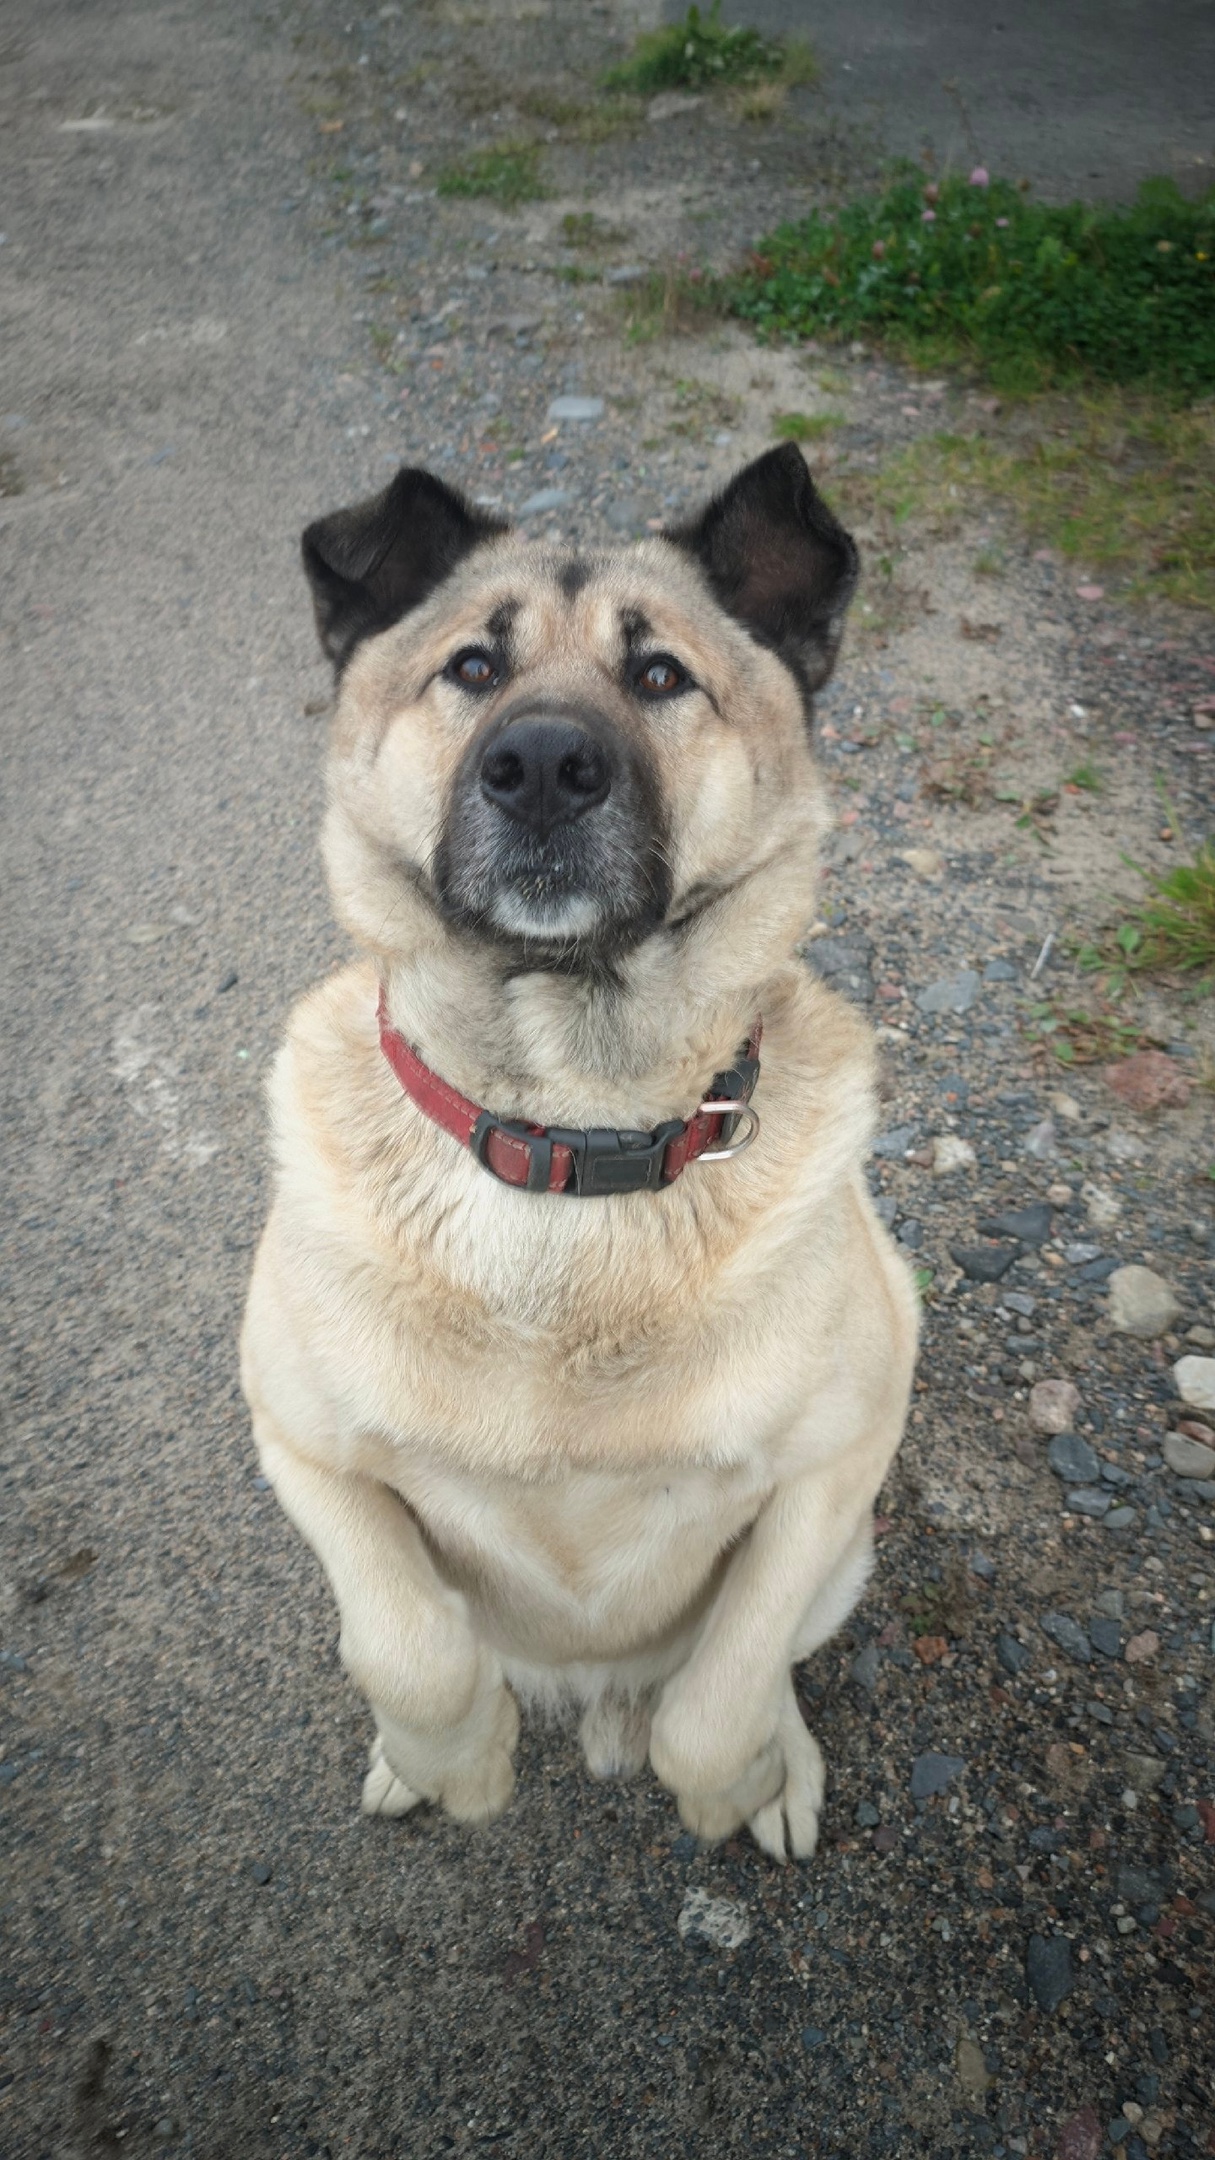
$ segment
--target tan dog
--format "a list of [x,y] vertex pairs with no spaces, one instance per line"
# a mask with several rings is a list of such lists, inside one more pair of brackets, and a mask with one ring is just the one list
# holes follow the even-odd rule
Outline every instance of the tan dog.
[[[612,555],[578,558],[519,543],[425,473],[403,471],[381,497],[311,526],[303,544],[323,641],[340,669],[324,848],[338,915],[366,955],[297,1006],[271,1082],[278,1188],[250,1287],[242,1370],[264,1472],[327,1572],[341,1613],[341,1654],[376,1716],[364,1808],[395,1815],[428,1798],[470,1823],[497,1815],[514,1789],[515,1698],[581,1704],[585,1759],[599,1777],[652,1765],[698,1836],[719,1839],[744,1822],[774,1857],[813,1851],[824,1784],[822,1757],[798,1710],[790,1669],[841,1626],[871,1567],[871,1508],[899,1441],[914,1358],[917,1306],[906,1270],[872,1212],[861,1167],[871,1128],[871,1051],[864,1025],[794,957],[813,906],[814,850],[827,819],[810,752],[809,695],[831,670],[857,556],[789,445],[746,469],[691,528]],[[763,1019],[757,1139],[743,1154],[744,1095],[755,1019]],[[452,1135],[482,1105],[475,1149]]]

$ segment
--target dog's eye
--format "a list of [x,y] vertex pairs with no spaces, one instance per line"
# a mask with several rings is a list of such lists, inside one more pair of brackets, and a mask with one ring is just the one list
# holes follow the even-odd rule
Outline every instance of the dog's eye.
[[644,695],[651,698],[660,698],[672,695],[688,683],[689,678],[676,662],[663,654],[649,659],[637,673],[635,680],[637,689]]
[[481,649],[470,649],[456,655],[448,665],[447,674],[463,687],[478,691],[491,689],[497,684],[498,675],[494,660]]

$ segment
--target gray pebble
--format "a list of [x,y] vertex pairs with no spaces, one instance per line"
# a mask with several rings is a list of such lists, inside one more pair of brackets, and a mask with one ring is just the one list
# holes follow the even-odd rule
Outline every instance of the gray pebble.
[[521,518],[526,518],[559,508],[567,504],[573,499],[570,491],[562,488],[548,488],[539,490],[529,497],[520,507],[518,514]]
[[988,1282],[998,1281],[1019,1257],[1020,1246],[995,1244],[979,1247],[949,1246],[950,1257],[969,1279]]
[[980,991],[980,980],[976,971],[967,969],[953,976],[939,979],[917,995],[916,1004],[925,1014],[966,1013],[974,1003]]
[[1103,1656],[1113,1659],[1121,1655],[1122,1642],[1121,1629],[1118,1620],[1099,1613],[1090,1620],[1088,1634],[1093,1645]]
[[1034,1999],[1044,2012],[1052,2013],[1072,1991],[1075,1983],[1070,1944],[1065,1936],[1058,1935],[1046,1938],[1036,1934],[1030,1936],[1026,1959],[1026,1975]]
[[929,1751],[915,1758],[911,1771],[910,1788],[913,1799],[922,1800],[945,1790],[966,1768],[965,1759],[947,1755],[934,1751]]
[[263,1859],[256,1859],[249,1862],[248,1871],[254,1882],[262,1886],[268,1884],[272,1878],[272,1866]]
[[869,1644],[864,1647],[852,1662],[850,1670],[852,1679],[865,1691],[871,1693],[876,1686],[880,1667],[880,1654],[875,1645]]
[[1094,1600],[1094,1607],[1097,1612],[1115,1619],[1125,1618],[1126,1602],[1124,1593],[1117,1589],[1109,1588],[1098,1593]]
[[1112,1506],[1112,1495],[1098,1487],[1083,1487],[1068,1493],[1067,1504],[1070,1510],[1095,1518],[1103,1517]]
[[873,1143],[871,1153],[883,1159],[901,1159],[913,1143],[916,1133],[916,1127],[909,1124],[889,1129],[877,1137]]
[[1027,1245],[1039,1246],[1045,1242],[1051,1232],[1052,1210],[1048,1203],[1034,1203],[1022,1209],[1004,1211],[998,1215],[980,1220],[978,1227],[981,1235],[996,1238],[1014,1238]]
[[1015,966],[1003,959],[993,959],[986,964],[983,974],[984,983],[1013,982],[1018,979],[1018,973]]
[[1029,1662],[1031,1653],[1027,1647],[1008,1634],[1001,1634],[997,1640],[997,1657],[1003,1668],[1011,1674],[1018,1675]]
[[547,417],[550,422],[557,421],[590,422],[601,418],[605,408],[603,398],[591,396],[565,395],[554,398],[548,408]]
[[854,1820],[857,1827],[867,1829],[877,1827],[881,1819],[879,1810],[870,1801],[861,1801],[855,1811]]
[[1090,1243],[1072,1243],[1064,1247],[1064,1258],[1069,1265],[1083,1265],[1101,1257],[1100,1247]]
[[1112,1509],[1103,1519],[1103,1528],[1114,1531],[1128,1530],[1134,1526],[1138,1518],[1136,1509],[1129,1506],[1121,1506]]
[[1041,1624],[1044,1633],[1067,1655],[1077,1662],[1090,1663],[1092,1658],[1092,1649],[1087,1632],[1070,1616],[1062,1613],[1052,1612],[1044,1615]]
[[1070,1431],[1053,1436],[1047,1451],[1047,1460],[1052,1471],[1063,1481],[1089,1486],[1100,1476],[1100,1462],[1094,1450],[1081,1436]]
[[1036,1308],[1036,1300],[1030,1293],[1014,1290],[1002,1291],[1002,1303],[1013,1312],[1025,1318],[1031,1317]]

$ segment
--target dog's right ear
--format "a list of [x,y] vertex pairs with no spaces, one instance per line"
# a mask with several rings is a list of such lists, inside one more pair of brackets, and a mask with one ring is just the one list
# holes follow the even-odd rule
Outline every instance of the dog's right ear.
[[435,476],[422,469],[402,468],[383,493],[310,523],[302,536],[302,552],[321,644],[340,674],[360,640],[389,628],[433,592],[474,548],[508,529],[503,523],[481,514]]

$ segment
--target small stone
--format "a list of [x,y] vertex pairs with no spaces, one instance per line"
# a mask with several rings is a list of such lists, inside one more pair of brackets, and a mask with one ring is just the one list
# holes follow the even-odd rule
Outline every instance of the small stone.
[[902,1160],[915,1138],[916,1128],[909,1124],[889,1129],[879,1135],[872,1144],[871,1152],[874,1156],[887,1160]]
[[1031,1653],[1027,1647],[1008,1634],[1003,1633],[998,1636],[996,1648],[999,1662],[1006,1671],[1015,1676],[1021,1673],[1029,1662]]
[[1104,1517],[1113,1505],[1111,1494],[1099,1487],[1083,1487],[1070,1492],[1067,1496],[1067,1504],[1070,1511],[1096,1519]]
[[1173,1365],[1173,1376],[1183,1402],[1198,1408],[1215,1409],[1215,1358],[1187,1355]]
[[1138,1520],[1137,1510],[1131,1506],[1119,1506],[1110,1510],[1103,1519],[1103,1528],[1109,1531],[1120,1531],[1132,1529]]
[[983,981],[988,984],[1014,982],[1018,979],[1018,972],[1015,966],[1006,960],[995,958],[987,963],[983,972]]
[[1064,1432],[1056,1435],[1046,1452],[1049,1466],[1059,1478],[1074,1485],[1088,1485],[1096,1482],[1100,1472],[1100,1460],[1086,1440],[1074,1433]]
[[175,2126],[172,2117],[164,2116],[156,2120],[153,2126],[153,2135],[160,2142],[166,2141],[174,2135]]
[[1094,1600],[1094,1606],[1096,1611],[1111,1618],[1118,1619],[1125,1617],[1126,1603],[1124,1594],[1119,1590],[1110,1588],[1099,1592]]
[[1091,1663],[1092,1651],[1087,1632],[1069,1615],[1053,1612],[1045,1615],[1041,1622],[1042,1629],[1054,1643],[1076,1662]]
[[1122,1646],[1120,1625],[1117,1619],[1098,1613],[1090,1621],[1088,1633],[1093,1646],[1105,1657],[1116,1659],[1120,1656]]
[[1104,1148],[1113,1160],[1123,1164],[1137,1164],[1143,1161],[1147,1151],[1144,1142],[1136,1135],[1112,1126],[1104,1136]]
[[658,125],[690,113],[700,107],[704,102],[703,96],[677,91],[668,91],[653,97],[647,108],[647,119],[650,124]]
[[917,995],[916,1003],[925,1014],[964,1013],[972,1007],[980,991],[980,978],[975,970],[965,969],[953,976],[939,979]]
[[1126,1662],[1133,1665],[1150,1661],[1160,1650],[1160,1637],[1155,1631],[1148,1629],[1130,1638],[1125,1647],[1124,1656]]
[[744,1905],[737,1901],[713,1896],[703,1888],[688,1888],[677,1921],[677,1929],[681,1940],[705,1944],[724,1950],[736,1949],[749,1940],[752,1930],[750,1917]]
[[981,1219],[978,1226],[981,1235],[998,1238],[1015,1238],[1023,1244],[1036,1247],[1042,1245],[1051,1233],[1052,1209],[1046,1202],[1032,1204],[1022,1209],[1008,1210],[994,1216]]
[[970,2037],[958,2039],[955,2050],[955,2069],[958,2080],[964,2091],[975,2098],[981,2098],[989,2089],[993,2079],[987,2071],[982,2048]]
[[1190,1099],[1191,1085],[1173,1059],[1160,1050],[1145,1050],[1105,1069],[1105,1079],[1112,1090],[1129,1108],[1146,1115],[1167,1108],[1184,1108]]
[[1074,1097],[1062,1091],[1057,1091],[1050,1096],[1050,1108],[1055,1116],[1067,1122],[1079,1122],[1083,1115],[1081,1106]]
[[1167,1766],[1159,1756],[1126,1756],[1126,1782],[1134,1793],[1155,1793]]
[[1101,2125],[1095,2110],[1088,2105],[1062,2125],[1054,2160],[1098,2160],[1103,2143]]
[[218,994],[226,994],[238,985],[239,977],[237,971],[231,969],[216,985]]
[[604,283],[610,286],[626,287],[644,283],[648,273],[642,265],[621,265],[606,269],[604,276]]
[[1185,1340],[1193,1343],[1200,1349],[1215,1349],[1215,1330],[1200,1324],[1195,1324],[1186,1331]]
[[1024,1145],[1026,1153],[1036,1160],[1048,1160],[1057,1153],[1057,1134],[1053,1119],[1048,1117],[1036,1125],[1027,1136]]
[[1047,1938],[1035,1934],[1030,1936],[1026,1960],[1026,1974],[1031,1991],[1040,2009],[1049,2014],[1071,1993],[1075,1984],[1070,1943],[1066,1937],[1058,1935]]
[[924,847],[914,847],[903,851],[899,859],[909,867],[916,876],[924,880],[929,880],[940,876],[944,868],[944,859],[935,849]]
[[262,1887],[266,1885],[272,1880],[272,1865],[263,1859],[256,1859],[249,1862],[248,1870],[254,1882]]
[[1030,1318],[1035,1311],[1037,1302],[1033,1295],[1023,1291],[1004,1291],[1002,1295],[1002,1304],[1010,1311],[1025,1318]]
[[878,1810],[870,1801],[861,1801],[855,1811],[854,1820],[858,1828],[871,1829],[878,1827],[881,1818]]
[[537,490],[520,507],[518,515],[523,519],[560,508],[567,504],[573,499],[570,491],[557,487]]
[[870,1643],[862,1649],[853,1661],[850,1669],[852,1678],[866,1693],[872,1693],[876,1686],[880,1665],[880,1655],[876,1646]]
[[1047,1197],[1053,1207],[1067,1207],[1071,1202],[1073,1195],[1070,1187],[1062,1182],[1056,1182],[1047,1187]]
[[1183,1804],[1172,1808],[1172,1821],[1175,1828],[1185,1832],[1199,1827],[1200,1819],[1197,1807],[1191,1804]]
[[808,2052],[820,2046],[827,2040],[827,2034],[824,2029],[813,2026],[804,2027],[801,2035],[802,2045]]
[[950,1255],[955,1263],[969,1279],[987,1282],[998,1281],[1019,1257],[1020,1247],[1012,1244],[992,1244],[978,1247],[949,1246]]
[[970,1141],[955,1135],[943,1135],[935,1138],[933,1145],[933,1171],[935,1175],[944,1175],[962,1169],[973,1169],[976,1164],[975,1148]]
[[924,1800],[945,1790],[967,1767],[964,1759],[929,1750],[915,1759],[911,1770],[910,1789],[914,1800]]
[[1104,1229],[1111,1227],[1117,1222],[1123,1211],[1123,1202],[1108,1190],[1087,1180],[1081,1187],[1080,1196],[1089,1218],[1097,1228]]
[[1208,1479],[1215,1470],[1215,1448],[1187,1437],[1178,1432],[1169,1432],[1163,1442],[1163,1454],[1168,1467],[1179,1477],[1187,1479]]
[[1031,1389],[1029,1399],[1029,1413],[1032,1426],[1037,1432],[1058,1435],[1070,1432],[1081,1407],[1081,1397],[1079,1391],[1072,1382],[1061,1379],[1047,1379],[1037,1382]]
[[[1138,1265],[1119,1267],[1109,1277],[1109,1316],[1114,1329],[1144,1339],[1152,1339],[1164,1333],[1181,1312],[1180,1303],[1169,1284],[1151,1269]],[[1212,1364],[1212,1376],[1215,1380],[1215,1360]]]
[[1068,1265],[1081,1266],[1101,1257],[1101,1247],[1090,1242],[1076,1242],[1064,1246],[1064,1258]]
[[592,422],[602,417],[605,409],[604,401],[601,397],[589,396],[565,395],[553,399],[548,407],[547,418],[549,422]]
[[872,1842],[874,1850],[883,1854],[887,1854],[894,1850],[898,1843],[899,1834],[895,1825],[883,1824],[874,1830]]

